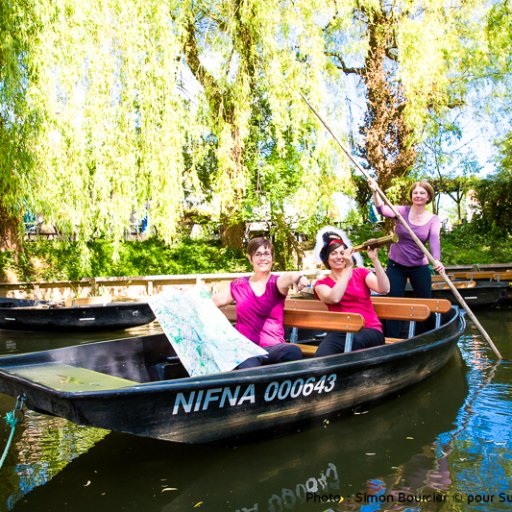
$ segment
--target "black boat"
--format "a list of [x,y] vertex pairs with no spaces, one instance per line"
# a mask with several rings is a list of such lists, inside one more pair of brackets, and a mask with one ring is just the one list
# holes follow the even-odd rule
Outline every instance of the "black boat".
[[[27,493],[16,505],[15,510],[31,512],[35,510],[84,510],[86,503],[89,510],[147,510],[149,495],[152,509],[164,512],[191,510],[200,497],[207,497],[200,509],[208,511],[296,511],[321,510],[306,502],[306,491],[347,496],[366,491],[365,483],[384,477],[393,483],[393,489],[407,491],[408,475],[415,475],[426,485],[433,485],[440,492],[439,472],[435,470],[438,457],[448,457],[457,415],[468,393],[465,366],[459,357],[453,357],[435,377],[401,394],[399,403],[384,403],[345,418],[286,437],[230,447],[223,446],[181,445],[111,433],[44,484],[32,489],[26,481],[37,475],[41,484],[49,477],[43,461],[33,466],[40,467],[39,474],[27,471],[18,473],[19,489]],[[64,431],[59,440],[61,450],[65,450],[76,430],[64,425]],[[159,482],[172,483],[173,490],[155,492],[155,474]],[[83,485],[92,477],[96,477],[97,468],[101,468],[101,485]],[[418,465],[417,457],[427,457]],[[37,443],[33,451],[41,449]],[[169,461],[182,461],[171,465]]]
[[[456,288],[467,304],[471,307],[494,307],[507,299],[509,290],[509,286],[507,282],[471,280],[469,281],[452,281]],[[453,293],[446,283],[442,282],[432,283],[432,297],[440,299],[448,299],[454,304],[459,304]],[[412,295],[411,291],[407,292]]]
[[[189,377],[164,334],[158,334],[96,343],[0,358],[0,392],[13,396],[25,395],[27,406],[36,411],[65,418],[76,423],[142,436],[184,443],[205,443],[271,434],[310,425],[367,403],[381,400],[429,377],[445,365],[456,349],[456,344],[465,327],[464,317],[457,307],[452,307],[450,315],[443,315],[443,323],[434,329],[408,339],[361,351],[357,351],[321,358],[307,358],[297,361],[197,377]],[[303,310],[296,314],[307,318]],[[338,312],[324,315],[344,315]]]
[[49,302],[41,300],[24,299],[4,297],[0,297],[0,309],[4,308],[27,307],[31,307],[47,305],[49,304]]
[[147,324],[156,319],[148,303],[136,302],[111,302],[103,304],[92,304],[78,305],[66,307],[59,304],[53,304],[43,301],[36,301],[21,299],[4,299],[0,304],[0,329],[60,331],[83,330],[124,329]]

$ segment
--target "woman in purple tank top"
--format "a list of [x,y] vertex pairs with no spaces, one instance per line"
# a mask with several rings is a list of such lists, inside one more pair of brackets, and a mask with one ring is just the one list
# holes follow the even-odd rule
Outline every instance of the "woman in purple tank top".
[[[413,240],[408,230],[398,221],[395,226],[395,232],[398,237],[398,242],[391,245],[386,271],[390,281],[391,287],[389,295],[395,297],[405,297],[405,289],[408,278],[410,282],[416,297],[427,298],[432,297],[432,279],[427,257]],[[428,242],[430,250],[435,260],[434,269],[438,272],[444,271],[444,267],[440,260],[440,221],[438,216],[426,210],[426,205],[433,201],[434,191],[431,185],[423,180],[413,184],[410,190],[411,206],[399,206],[395,207],[411,229],[424,245]],[[382,199],[376,191],[376,182],[370,179],[369,184],[374,192],[373,201],[380,214],[389,218],[394,218],[395,216],[391,208],[383,203]],[[400,337],[401,325],[400,321],[388,321],[386,327],[386,334],[391,337]]]
[[215,304],[220,307],[230,304],[234,301],[236,305],[237,319],[235,327],[242,334],[268,352],[268,357],[264,358],[257,357],[248,359],[238,366],[237,369],[254,367],[259,365],[298,360],[302,358],[302,353],[297,346],[285,342],[284,335],[284,304],[289,289],[293,284],[300,290],[309,284],[308,279],[299,272],[289,272],[278,275],[270,274],[273,262],[273,246],[269,240],[259,237],[250,240],[247,251],[249,260],[253,267],[254,273],[249,277],[242,277],[235,280],[213,297]]

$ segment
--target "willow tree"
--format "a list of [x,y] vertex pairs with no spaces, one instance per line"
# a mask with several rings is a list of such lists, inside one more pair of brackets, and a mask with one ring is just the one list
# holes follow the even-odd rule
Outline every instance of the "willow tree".
[[336,182],[323,179],[332,173],[326,142],[321,133],[316,135],[299,92],[313,92],[315,100],[321,98],[326,89],[325,71],[327,66],[318,14],[327,13],[323,2],[284,2],[261,0],[230,0],[207,2],[189,0],[181,4],[174,14],[175,23],[184,28],[183,51],[189,68],[200,86],[200,95],[204,94],[204,120],[214,133],[217,164],[212,181],[214,185],[214,201],[220,210],[221,237],[225,245],[241,247],[246,219],[258,206],[267,211],[280,231],[290,231],[283,215],[285,203],[300,200],[303,211],[311,214],[328,195],[326,189],[336,187]]
[[179,41],[166,5],[159,1],[145,1],[100,0],[96,2],[81,2],[74,0],[64,0],[52,4],[52,12],[41,41],[30,50],[39,67],[26,99],[46,113],[34,150],[39,164],[33,191],[33,205],[66,232],[73,233],[82,241],[101,234],[118,240],[129,226],[132,215],[143,216],[146,206],[150,203],[151,221],[164,239],[172,239],[182,207],[183,185],[190,178],[184,170],[183,149],[187,142],[190,115],[186,100],[180,91],[182,69],[178,65],[180,50]]
[[[280,219],[287,203],[299,201],[303,212],[314,212],[337,183],[324,179],[331,174],[329,144],[321,132],[317,135],[298,92],[302,89],[318,102],[325,92],[323,78],[326,62],[318,18],[323,12],[322,2],[270,2],[259,0],[230,0],[215,2],[140,0],[99,0],[93,3],[72,0],[38,3],[39,17],[32,30],[10,54],[11,69],[2,69],[2,80],[18,85],[19,95],[4,86],[5,97],[1,111],[10,122],[12,158],[2,168],[14,175],[5,203],[13,220],[19,218],[24,209],[44,216],[46,221],[82,241],[98,235],[120,240],[134,215],[143,216],[149,202],[151,223],[166,241],[174,239],[187,191],[195,191],[200,185],[199,168],[204,169],[208,148],[204,141],[212,141],[216,157],[208,163],[213,190],[208,199],[219,208],[225,244],[239,246],[242,239],[240,224],[249,205],[263,198]],[[13,38],[27,27],[26,16],[31,8],[24,4],[15,8],[8,34]],[[276,169],[284,169],[284,186],[275,187]],[[37,124],[29,115],[36,112]],[[16,134],[24,141],[17,145]],[[20,108],[18,117],[11,113]]]
[[363,105],[364,121],[360,127],[359,153],[368,167],[374,170],[383,188],[387,188],[394,178],[407,176],[416,163],[420,143],[429,128],[429,120],[442,118],[450,109],[463,106],[471,71],[481,51],[482,2],[478,0],[454,4],[443,0],[426,0],[419,2],[400,0],[392,3],[382,0],[357,0],[336,3],[336,13],[325,28],[327,53],[336,67],[347,76],[355,76],[363,86],[364,98],[356,100]]
[[172,240],[182,207],[183,184],[193,179],[193,169],[184,169],[183,151],[191,135],[188,104],[180,89],[182,68],[178,65],[181,46],[169,13],[169,5],[156,1],[99,0],[91,3],[74,0],[62,0],[54,2],[22,3],[2,2],[1,90],[0,126],[2,141],[0,221],[3,248],[11,248],[19,237],[22,214],[27,211],[39,214],[65,234],[71,234],[81,241],[103,235],[115,240],[121,239],[134,215],[143,217],[150,202],[151,221],[163,238]]
[[19,251],[21,247],[20,229],[24,211],[24,191],[31,185],[30,181],[34,163],[31,148],[37,131],[39,119],[38,110],[27,106],[26,97],[27,85],[32,76],[33,71],[29,51],[33,43],[39,39],[45,7],[44,3],[20,5],[20,3],[0,0],[0,31],[2,35],[2,43],[0,47],[0,250],[8,250]]

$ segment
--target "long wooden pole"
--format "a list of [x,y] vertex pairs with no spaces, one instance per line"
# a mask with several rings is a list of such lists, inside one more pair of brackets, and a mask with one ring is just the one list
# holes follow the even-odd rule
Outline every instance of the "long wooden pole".
[[[490,337],[478,320],[444,270],[440,274],[451,290],[456,299],[467,313],[472,321],[498,358],[502,360],[502,356]],[[431,264],[435,265],[435,260],[432,255],[421,241],[412,230],[403,217],[396,209],[375,181],[375,190],[386,204],[391,209],[395,216],[402,224],[414,241],[425,255]],[[303,94],[301,93],[303,99],[312,111],[321,122],[348,158],[365,177],[368,181],[373,179],[368,173],[353,157],[350,153],[339,140],[332,130]]]

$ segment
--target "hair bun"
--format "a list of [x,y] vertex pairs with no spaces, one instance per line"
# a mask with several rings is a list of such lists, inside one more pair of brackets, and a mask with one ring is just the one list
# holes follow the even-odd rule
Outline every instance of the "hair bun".
[[[341,229],[334,226],[326,226],[317,233],[316,242],[314,249],[314,256],[317,263],[324,263],[320,253],[332,243],[339,240],[345,247],[351,247],[352,245],[350,239],[344,230]],[[363,260],[359,253],[355,253],[354,256],[357,266],[364,266]]]

